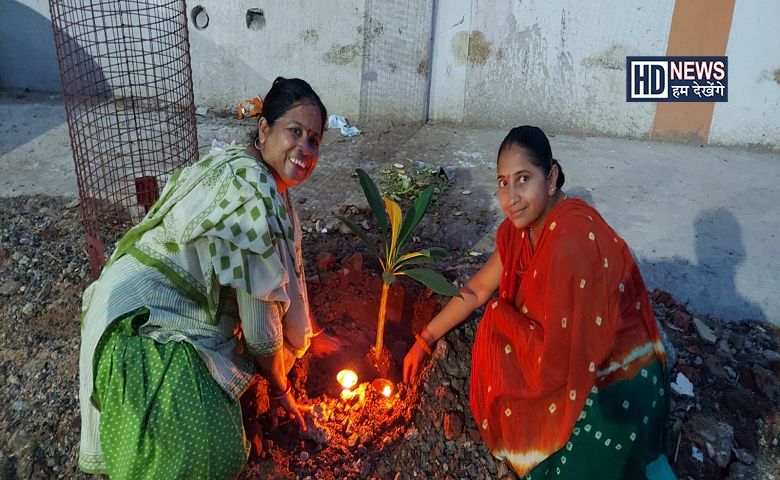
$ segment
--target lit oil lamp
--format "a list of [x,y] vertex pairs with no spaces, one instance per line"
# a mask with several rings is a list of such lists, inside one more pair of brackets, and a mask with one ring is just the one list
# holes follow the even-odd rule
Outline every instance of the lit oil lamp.
[[337,380],[344,390],[351,390],[357,383],[358,379],[357,374],[353,371],[348,369],[344,369],[337,373]]
[[382,378],[377,378],[371,384],[373,389],[378,393],[384,396],[389,398],[392,394],[394,385],[390,380]]

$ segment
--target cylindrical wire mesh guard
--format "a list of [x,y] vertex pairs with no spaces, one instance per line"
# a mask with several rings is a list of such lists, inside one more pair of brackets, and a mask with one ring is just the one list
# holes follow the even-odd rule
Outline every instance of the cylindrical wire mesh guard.
[[116,241],[132,224],[140,220],[154,202],[172,171],[196,160],[198,155],[187,25],[184,1],[50,0],[49,3],[78,185],[87,245],[93,276],[97,277]]

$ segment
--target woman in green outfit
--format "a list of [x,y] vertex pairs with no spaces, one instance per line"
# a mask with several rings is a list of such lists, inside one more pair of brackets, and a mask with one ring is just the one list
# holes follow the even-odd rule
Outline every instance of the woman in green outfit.
[[113,478],[236,478],[249,452],[238,399],[258,372],[268,381],[272,413],[282,407],[305,429],[301,410],[286,378],[291,366],[309,347],[312,334],[301,251],[301,230],[287,191],[308,179],[316,165],[327,113],[319,97],[304,80],[277,78],[267,95],[252,144],[212,154],[174,174],[145,218],[121,239],[98,280],[84,292],[80,368],[81,439],[79,467],[88,473],[106,472]]

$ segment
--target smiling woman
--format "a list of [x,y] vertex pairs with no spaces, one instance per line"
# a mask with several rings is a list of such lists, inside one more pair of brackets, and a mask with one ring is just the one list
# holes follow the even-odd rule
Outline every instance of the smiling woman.
[[477,330],[472,355],[470,405],[482,437],[493,455],[506,460],[518,474],[527,479],[596,478],[614,480],[646,478],[653,480],[674,478],[664,456],[665,426],[669,405],[669,381],[665,355],[645,285],[627,245],[592,207],[561,192],[565,180],[560,165],[553,157],[547,136],[537,127],[523,126],[512,129],[499,147],[497,167],[497,198],[507,218],[497,231],[496,250],[482,268],[461,288],[461,297],[455,297],[426,326],[404,360],[404,378],[414,378],[431,344],[469,316],[498,290],[498,298],[489,301]]
[[98,280],[86,289],[83,299],[83,321],[80,366],[81,443],[79,465],[85,472],[106,472],[113,478],[235,478],[247,460],[248,448],[238,399],[259,372],[268,381],[273,424],[280,406],[306,427],[287,375],[294,361],[305,353],[311,343],[312,333],[301,251],[301,230],[286,190],[307,181],[317,163],[326,110],[316,93],[304,80],[277,78],[267,95],[252,146],[239,146],[210,155],[174,174],[144,219],[121,239]]
[[[316,95],[312,96],[311,87],[304,81],[297,79],[286,79],[279,77],[275,81],[264,102],[263,113],[258,122],[258,128],[252,137],[252,148],[248,151],[271,168],[273,174],[280,192],[284,192],[286,188],[296,186],[308,179],[317,163],[320,144],[327,116],[324,106]],[[280,108],[281,104],[288,107],[284,109]]]

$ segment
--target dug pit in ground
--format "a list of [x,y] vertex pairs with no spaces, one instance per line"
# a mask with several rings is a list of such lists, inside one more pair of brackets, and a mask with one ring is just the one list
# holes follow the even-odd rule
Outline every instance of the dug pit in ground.
[[[342,267],[310,278],[308,287],[312,314],[323,331],[341,342],[341,347],[335,352],[320,356],[308,353],[296,363],[290,375],[299,401],[313,408],[305,415],[308,431],[301,435],[294,421],[283,422],[276,428],[271,428],[265,386],[261,381],[242,400],[249,439],[253,445],[253,457],[242,478],[288,477],[299,478],[349,478],[367,475],[384,447],[400,438],[409,428],[419,397],[417,386],[400,383],[403,357],[414,341],[414,332],[419,331],[442,305],[442,300],[415,282],[403,278],[392,285],[389,293],[385,342],[391,358],[390,372],[382,378],[367,354],[374,341],[382,279],[369,265],[364,269],[362,254],[357,253],[342,261]],[[346,390],[337,380],[338,372],[347,369],[357,373],[357,385]]]

